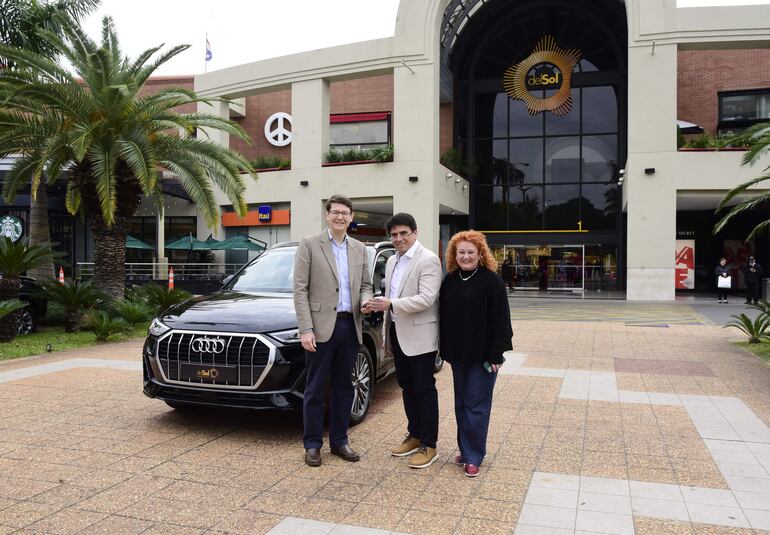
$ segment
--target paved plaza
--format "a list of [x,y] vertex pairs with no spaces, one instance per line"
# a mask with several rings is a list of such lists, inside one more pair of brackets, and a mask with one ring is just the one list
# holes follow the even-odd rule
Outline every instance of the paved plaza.
[[140,340],[0,363],[0,533],[176,534],[228,533],[313,534],[590,534],[770,534],[770,366],[732,344],[739,333],[721,328],[698,304],[568,303],[529,304],[513,299],[514,348],[497,381],[489,438],[489,455],[478,478],[468,479],[452,461],[455,451],[451,372],[447,367],[437,375],[441,410],[439,461],[426,470],[409,470],[405,460],[390,457],[387,450],[402,439],[405,427],[399,391],[393,376],[378,385],[369,418],[351,431],[352,446],[363,454],[360,462],[350,464],[324,452],[322,468],[304,466],[299,415],[225,411],[175,411],[141,394]]

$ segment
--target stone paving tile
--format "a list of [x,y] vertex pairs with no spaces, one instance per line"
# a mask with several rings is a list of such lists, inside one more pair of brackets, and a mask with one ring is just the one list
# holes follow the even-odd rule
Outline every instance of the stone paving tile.
[[90,512],[77,509],[69,508],[60,511],[28,526],[30,530],[59,535],[71,535],[77,533],[106,518],[106,514]]

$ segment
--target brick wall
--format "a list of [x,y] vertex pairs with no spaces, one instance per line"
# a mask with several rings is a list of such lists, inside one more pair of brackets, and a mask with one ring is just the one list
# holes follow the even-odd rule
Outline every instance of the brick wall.
[[716,134],[718,118],[718,92],[749,89],[770,88],[770,49],[737,49],[733,50],[697,50],[679,51],[678,56],[678,70],[677,119],[695,123],[703,127],[705,131],[711,134]]

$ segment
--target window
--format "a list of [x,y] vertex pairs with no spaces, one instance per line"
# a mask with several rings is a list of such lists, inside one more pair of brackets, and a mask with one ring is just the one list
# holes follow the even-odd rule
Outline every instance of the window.
[[727,136],[734,135],[757,123],[770,119],[770,89],[733,92],[725,92],[719,93],[719,115],[718,132],[720,136]]
[[369,149],[389,146],[390,142],[390,112],[378,112],[376,113],[339,114],[330,116],[330,148],[335,148],[339,150],[352,149]]

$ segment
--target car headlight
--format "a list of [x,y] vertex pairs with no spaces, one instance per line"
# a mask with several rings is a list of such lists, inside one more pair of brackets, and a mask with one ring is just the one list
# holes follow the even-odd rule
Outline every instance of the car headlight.
[[160,337],[171,329],[156,318],[154,318],[148,329],[148,334],[155,337]]
[[268,333],[268,335],[285,344],[292,344],[300,342],[300,335],[298,330],[299,329],[296,328],[287,330]]

